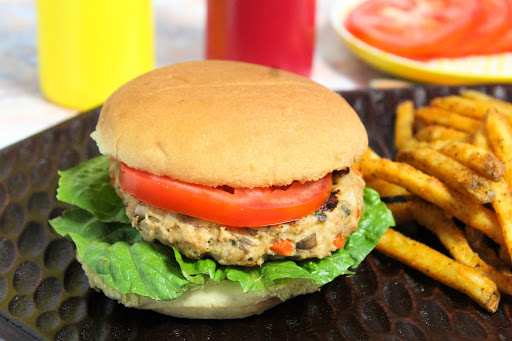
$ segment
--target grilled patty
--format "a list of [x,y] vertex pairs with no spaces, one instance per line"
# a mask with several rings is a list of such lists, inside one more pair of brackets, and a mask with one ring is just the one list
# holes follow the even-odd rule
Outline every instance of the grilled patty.
[[[260,265],[267,260],[289,258],[297,260],[311,258],[324,258],[337,249],[333,241],[339,237],[348,238],[357,228],[359,215],[364,209],[363,197],[364,181],[349,170],[333,172],[333,187],[329,200],[316,212],[291,222],[255,228],[231,227],[151,206],[125,193],[118,182],[120,163],[114,159],[109,168],[114,177],[114,187],[126,206],[126,213],[145,240],[151,242],[157,241],[176,248],[183,255],[190,258],[200,258],[213,257],[219,264],[230,265]],[[273,243],[288,240],[293,246],[293,252],[286,257],[271,250]]]

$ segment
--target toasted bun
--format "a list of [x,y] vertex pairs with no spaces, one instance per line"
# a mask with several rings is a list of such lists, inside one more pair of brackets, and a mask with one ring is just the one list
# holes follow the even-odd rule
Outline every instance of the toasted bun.
[[306,78],[280,70],[251,64],[227,61],[201,61],[177,64],[152,71],[129,82],[113,93],[103,106],[96,129],[92,136],[98,144],[101,153],[110,155],[137,169],[187,182],[212,186],[228,185],[234,187],[262,187],[274,185],[286,185],[297,180],[302,182],[318,179],[334,170],[346,168],[358,160],[367,148],[367,134],[358,116],[341,96]]
[[209,280],[205,285],[198,289],[186,291],[183,295],[176,299],[169,301],[157,301],[150,298],[132,294],[122,294],[109,286],[95,273],[77,257],[83,268],[91,286],[104,292],[106,296],[118,301],[128,307],[152,310],[163,314],[182,318],[205,319],[237,319],[259,314],[295,296],[318,291],[320,286],[306,279],[287,280],[285,284],[280,285],[262,292],[254,292],[243,293],[239,283],[227,280],[217,283]]

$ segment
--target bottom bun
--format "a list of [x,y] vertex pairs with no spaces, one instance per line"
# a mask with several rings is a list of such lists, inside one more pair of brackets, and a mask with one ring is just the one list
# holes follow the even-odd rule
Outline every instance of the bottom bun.
[[253,291],[244,293],[239,283],[227,279],[219,283],[209,280],[201,287],[185,292],[182,296],[170,301],[159,301],[146,297],[134,294],[123,294],[110,287],[77,256],[78,260],[81,264],[92,288],[101,290],[107,296],[129,307],[152,310],[163,314],[181,318],[202,319],[237,319],[259,314],[295,296],[314,292],[319,290],[320,286],[307,279],[289,279],[280,281],[280,283],[268,288],[264,291]]

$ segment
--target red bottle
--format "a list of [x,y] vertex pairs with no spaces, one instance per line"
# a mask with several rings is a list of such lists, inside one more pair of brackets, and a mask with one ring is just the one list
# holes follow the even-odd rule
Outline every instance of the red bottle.
[[265,65],[297,73],[306,76],[310,76],[312,65],[315,35],[315,0],[208,0],[208,6],[206,46],[206,59],[222,59],[242,61]]

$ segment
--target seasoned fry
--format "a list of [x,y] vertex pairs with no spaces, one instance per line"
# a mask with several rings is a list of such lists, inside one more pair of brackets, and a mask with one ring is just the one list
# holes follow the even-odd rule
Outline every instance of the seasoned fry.
[[[499,291],[512,296],[512,276],[509,274],[503,274],[499,270],[483,261],[471,248],[464,234],[444,212],[439,208],[422,200],[386,204],[392,212],[397,225],[414,220],[434,233],[454,258],[461,263],[472,267],[482,274],[490,278],[496,283]],[[496,254],[494,252],[494,259],[497,260]],[[480,231],[472,229],[478,233]]]
[[399,225],[409,222],[414,220],[413,212],[412,211],[414,207],[411,201],[394,203],[385,204],[391,211],[396,224]]
[[[366,183],[366,186],[373,189],[377,191],[381,197],[387,197],[402,196],[411,195],[411,193],[404,188],[395,184],[393,184],[384,180],[373,177],[367,174],[364,178]],[[364,166],[366,161],[380,159],[380,156],[374,152],[371,148],[368,148],[363,155],[358,165],[359,166],[358,170],[365,174]]]
[[[399,224],[414,220],[434,233],[455,259],[451,259],[424,245],[406,237],[392,229],[388,229],[377,246],[378,250],[434,278],[467,294],[489,311],[496,311],[501,292],[512,296],[512,104],[473,90],[463,90],[460,96],[450,96],[435,98],[426,106],[415,110],[412,101],[403,102],[397,107],[395,129],[395,142],[398,149],[397,162],[382,158],[369,150],[361,160],[360,169],[369,186],[374,188],[384,197],[409,195],[406,200],[386,204]],[[451,218],[456,218],[466,224],[465,229],[460,229]],[[498,248],[484,234],[498,244]]]
[[472,118],[455,113],[451,112],[435,107],[423,107],[416,110],[415,115],[416,119],[423,123],[427,125],[433,125],[431,124],[446,126],[458,130],[469,133],[473,133],[477,131],[480,125],[480,121]]
[[491,149],[488,142],[486,133],[485,128],[485,121],[482,121],[478,130],[473,134],[472,143],[475,146],[488,151]]
[[505,181],[510,187],[512,184],[512,127],[506,117],[495,110],[490,109],[486,118],[486,129],[488,141],[496,155],[505,165]]
[[499,244],[504,244],[503,236],[499,227],[496,214],[473,200],[452,189],[447,185],[434,177],[429,176],[409,165],[404,163],[394,162],[387,159],[381,159],[377,160],[365,160],[363,168],[363,174],[367,174],[396,184],[404,187],[409,191],[438,206],[465,223],[479,229]]
[[448,142],[435,145],[435,149],[441,153],[458,161],[471,169],[477,173],[494,181],[498,181],[502,179],[505,173],[505,165],[492,153],[487,150],[466,143],[454,142]]
[[365,178],[366,183],[366,187],[373,189],[378,192],[380,196],[384,198],[387,197],[408,196],[412,194],[404,188],[400,186],[391,183],[377,178],[373,178],[367,179]]
[[[447,141],[439,140],[434,140],[429,142],[425,141],[420,141],[414,137],[410,139],[409,139],[403,143],[403,148],[397,148],[397,150],[408,149],[412,149],[429,147],[434,149],[438,147],[435,146],[441,145]],[[423,128],[422,130],[426,129],[427,128]]]
[[413,127],[413,131],[419,131],[425,128],[427,125],[417,120],[415,120],[414,123]]
[[470,226],[466,224],[464,231],[467,240],[470,246],[486,263],[490,264],[496,268],[502,268],[504,264],[498,257],[496,253],[492,248],[488,246],[484,239],[485,239],[485,235],[481,231]]
[[405,148],[407,141],[411,139],[413,135],[414,111],[414,105],[412,101],[406,101],[399,104],[396,110],[395,133],[395,143],[398,149]]
[[492,279],[497,285],[500,292],[512,295],[512,276],[508,276],[501,273],[494,267],[484,262],[471,248],[463,233],[443,211],[434,205],[420,201],[410,202],[409,207],[415,220],[421,225],[425,227],[435,234],[454,258],[461,263],[472,267],[476,270]]
[[[464,142],[469,143],[471,142],[471,138],[470,134],[454,129],[446,127],[439,125],[430,125],[425,127],[419,131],[415,134],[415,138],[420,141],[424,141],[429,142],[440,140],[447,140]],[[400,148],[397,146],[398,149],[403,149],[407,147]]]
[[477,101],[481,101],[485,103],[491,103],[503,113],[507,116],[512,116],[512,104],[495,98],[478,91],[472,90],[462,90],[460,93],[462,97],[463,97]]
[[371,160],[377,160],[381,157],[370,148],[367,148],[367,149],[361,158],[359,162],[359,171],[364,175],[365,181],[368,180],[377,178],[373,176],[366,171],[365,166],[368,162],[371,162]]
[[430,105],[441,108],[448,111],[452,111],[463,115],[479,119],[483,119],[486,113],[493,104],[492,102],[486,101],[477,101],[467,98],[452,95],[452,96],[441,97],[435,98],[430,102]]
[[491,187],[489,180],[477,174],[473,171],[452,158],[446,156],[430,148],[424,148],[420,149],[409,149],[398,152],[397,161],[405,162],[411,165],[427,174],[434,176],[442,181],[446,184],[462,193],[466,193],[481,204],[489,203],[494,199],[495,195]]
[[512,193],[508,185],[502,180],[502,181],[492,183],[493,188],[496,194],[496,199],[491,203],[496,213],[504,238],[506,247],[509,255],[507,260],[510,259],[510,255],[512,255]]
[[413,138],[410,139],[404,142],[402,148],[397,148],[398,150],[405,149],[420,148],[425,147],[429,147],[431,144],[436,143],[440,143],[443,141],[431,141],[433,142],[420,141],[413,137]]
[[445,284],[469,296],[481,306],[490,312],[496,312],[499,303],[500,296],[495,283],[487,277],[482,275],[473,268],[455,261],[433,249],[423,244],[409,238],[390,228],[388,228],[377,245],[376,249],[381,252],[404,263]]
[[511,266],[512,268],[512,262],[510,254],[506,246],[501,246],[498,251],[498,256],[501,261],[510,269]]
[[367,149],[363,155],[360,162],[364,162],[364,160],[369,160],[374,159],[374,160],[382,158],[377,154],[377,153],[370,148],[367,148]]

